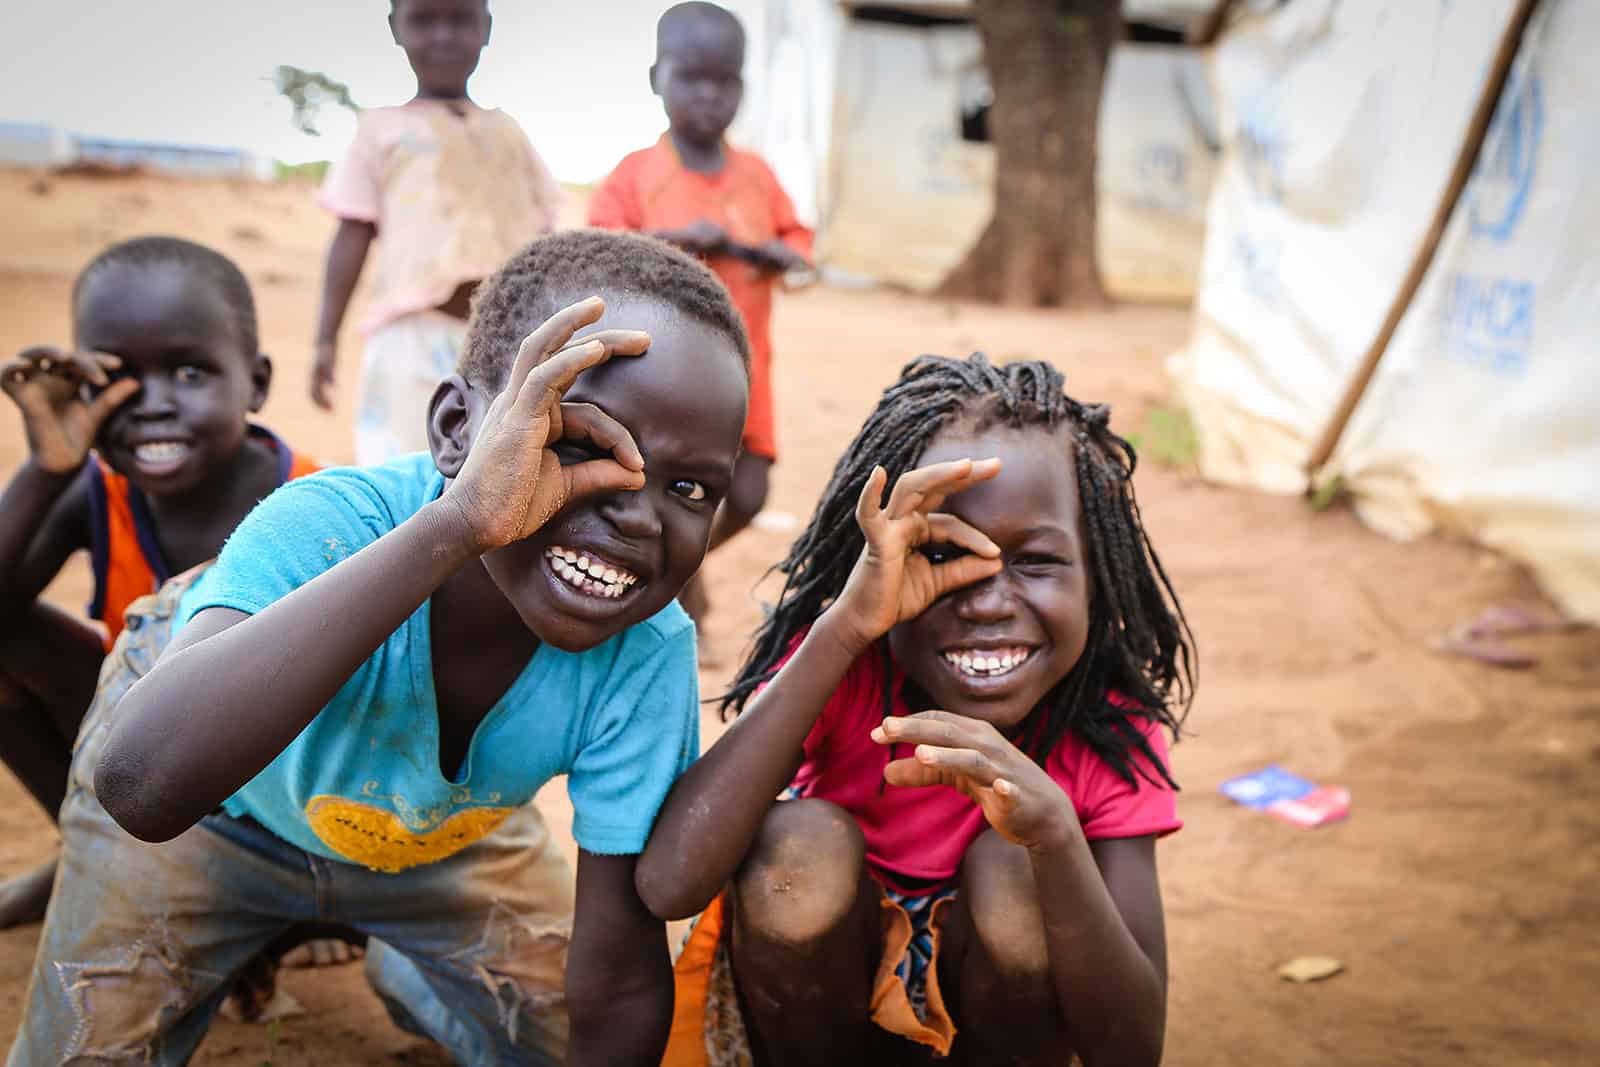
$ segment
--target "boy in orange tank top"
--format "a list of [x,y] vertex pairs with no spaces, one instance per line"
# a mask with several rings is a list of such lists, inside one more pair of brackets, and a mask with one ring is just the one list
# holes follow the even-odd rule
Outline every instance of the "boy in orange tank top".
[[[725,136],[742,100],[745,38],[741,23],[728,11],[711,3],[688,2],[671,7],[657,23],[657,59],[650,72],[651,87],[662,100],[670,128],[655,145],[627,155],[597,189],[588,207],[588,223],[595,227],[643,231],[701,257],[725,285],[745,324],[750,346],[751,391],[743,444],[732,487],[719,512],[710,543],[712,551],[742,530],[765,505],[770,469],[777,456],[771,365],[770,326],[775,285],[782,274],[808,268],[813,235],[797,218],[792,203],[768,165],[757,154],[728,145]],[[683,590],[682,603],[698,623],[707,606],[698,579]]]
[[[277,486],[318,466],[248,419],[264,405],[271,380],[271,361],[258,350],[256,315],[248,283],[234,262],[208,248],[173,237],[143,237],[110,247],[89,264],[75,283],[72,299],[74,349],[34,346],[0,367],[0,386],[21,411],[30,453],[0,495],[0,757],[54,820],[64,798],[74,740],[94,693],[102,659],[121,630],[125,608],[172,576],[213,558],[238,522]],[[58,610],[39,597],[74,551],[90,551],[95,583],[90,613],[102,626]],[[48,900],[55,866],[54,861],[0,885],[0,928],[39,919]]]

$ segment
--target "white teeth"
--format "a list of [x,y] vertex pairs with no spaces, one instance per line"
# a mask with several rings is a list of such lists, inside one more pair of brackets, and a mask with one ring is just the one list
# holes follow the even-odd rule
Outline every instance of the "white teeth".
[[638,582],[638,577],[624,570],[560,546],[551,546],[546,552],[551,568],[556,574],[575,588],[589,595],[610,599],[619,598]]
[[182,458],[188,452],[188,446],[182,442],[170,441],[143,442],[135,447],[135,457],[142,462],[157,463],[168,462]]
[[962,673],[974,677],[996,677],[1010,672],[1028,660],[1032,653],[1027,647],[991,653],[964,650],[945,652],[943,658]]

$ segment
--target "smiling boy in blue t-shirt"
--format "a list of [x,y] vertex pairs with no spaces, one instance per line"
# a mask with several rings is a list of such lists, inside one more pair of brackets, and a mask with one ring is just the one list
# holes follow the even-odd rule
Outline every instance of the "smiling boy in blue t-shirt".
[[[214,566],[184,591],[170,588],[120,644],[84,731],[63,816],[63,865],[12,1063],[136,1051],[157,1062],[183,1062],[201,1038],[231,973],[294,925],[341,924],[371,935],[368,974],[398,1023],[443,1043],[459,1062],[656,1063],[665,1041],[673,993],[662,923],[639,901],[632,872],[663,796],[699,751],[694,629],[673,599],[702,560],[716,507],[728,488],[745,414],[747,342],[724,289],[690,258],[648,239],[582,231],[545,239],[519,253],[479,291],[459,371],[439,385],[429,412],[430,453],[305,478],[268,498],[236,531]],[[554,775],[568,774],[580,852],[575,891],[529,800]],[[103,892],[110,871],[122,892]]]

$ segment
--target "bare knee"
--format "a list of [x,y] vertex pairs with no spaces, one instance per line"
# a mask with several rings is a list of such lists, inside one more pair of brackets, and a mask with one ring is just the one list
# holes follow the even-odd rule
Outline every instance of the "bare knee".
[[969,849],[962,863],[960,889],[975,943],[968,948],[980,950],[984,963],[1004,979],[1032,979],[1048,975],[1049,965],[1042,914],[1031,864],[1026,851],[989,829]]
[[816,941],[843,923],[856,905],[864,869],[865,844],[856,823],[843,809],[826,801],[804,799],[775,803],[764,821],[747,858],[735,876],[736,918],[742,929],[762,939],[797,946]]

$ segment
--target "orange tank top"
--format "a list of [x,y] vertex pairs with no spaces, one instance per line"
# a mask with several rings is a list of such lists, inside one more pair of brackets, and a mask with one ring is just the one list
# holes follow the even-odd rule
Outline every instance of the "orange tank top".
[[[90,478],[91,556],[95,586],[89,614],[103,622],[107,630],[106,649],[110,649],[123,628],[124,612],[134,600],[157,591],[173,574],[162,553],[152,513],[143,492],[95,456],[95,476]],[[269,444],[279,456],[279,484],[321,470],[321,465],[307,456],[297,454],[266,427],[250,425],[250,435]]]

